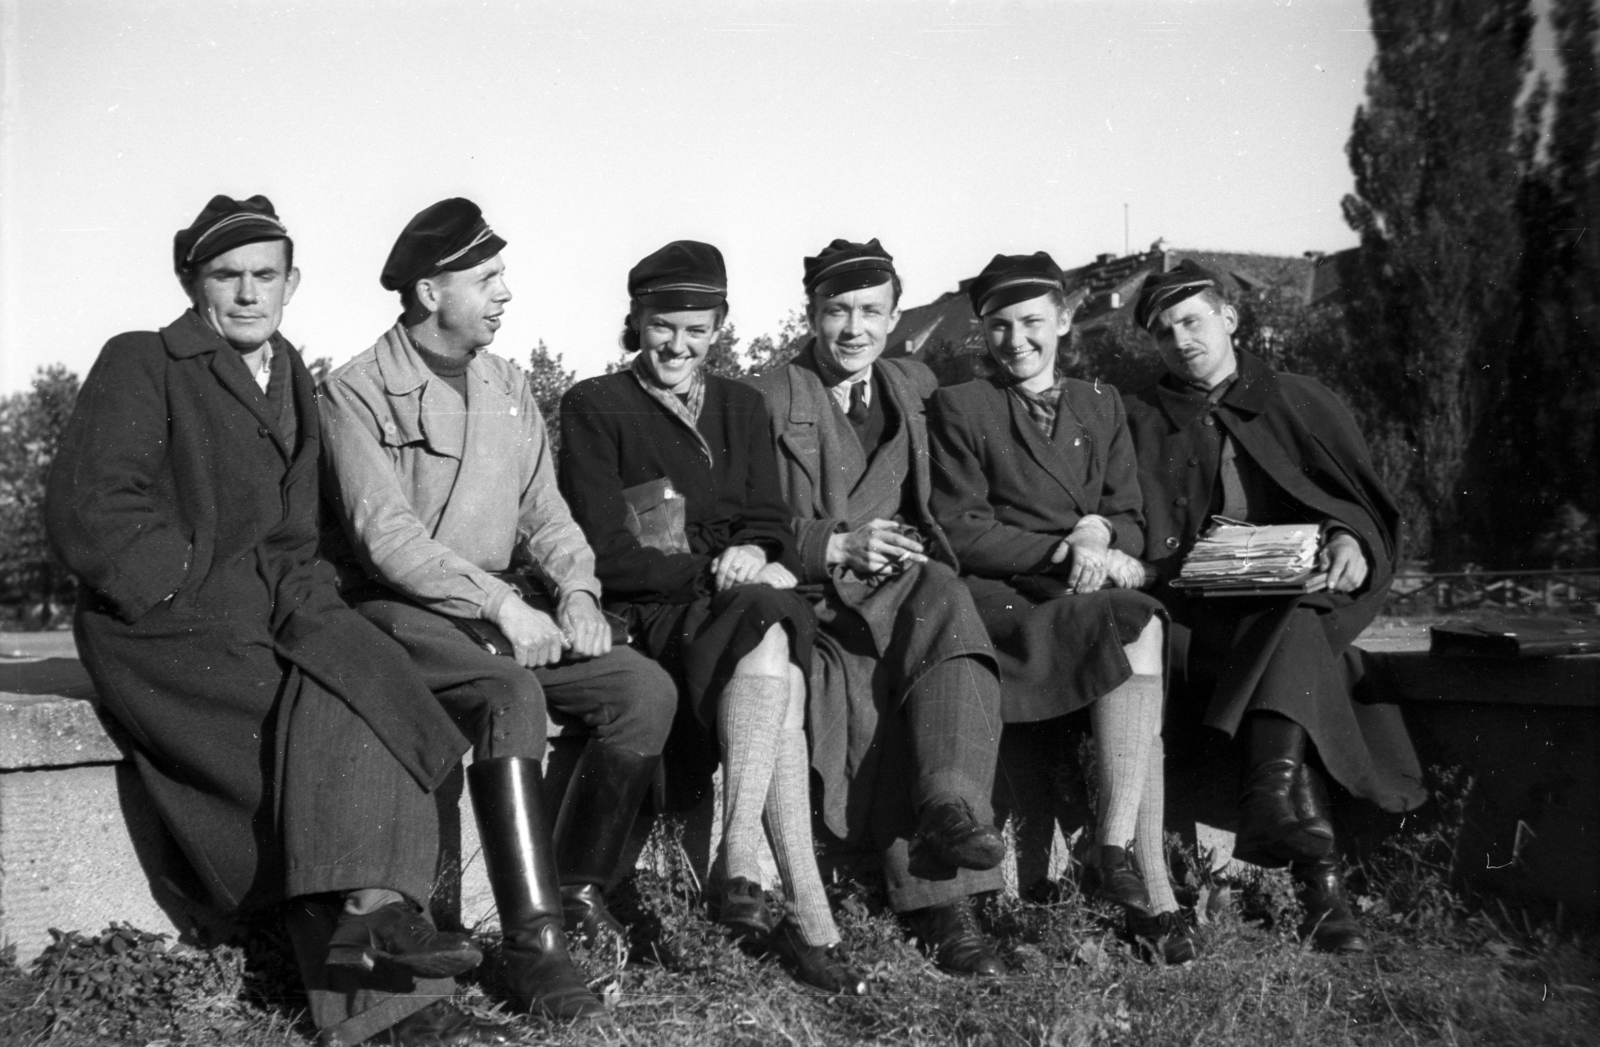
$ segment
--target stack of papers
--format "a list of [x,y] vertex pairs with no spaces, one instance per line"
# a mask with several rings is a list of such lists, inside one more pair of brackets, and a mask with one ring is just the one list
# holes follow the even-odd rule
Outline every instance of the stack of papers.
[[1317,571],[1317,554],[1320,542],[1320,527],[1313,524],[1257,525],[1216,517],[1210,530],[1201,536],[1185,561],[1173,586],[1212,595],[1258,595],[1315,592],[1326,587],[1326,573]]

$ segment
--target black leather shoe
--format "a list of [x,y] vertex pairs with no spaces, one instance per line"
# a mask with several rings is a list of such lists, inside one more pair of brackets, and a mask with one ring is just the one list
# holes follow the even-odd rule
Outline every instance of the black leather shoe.
[[525,927],[517,933],[515,946],[509,936],[501,954],[504,979],[511,1004],[518,1010],[566,1020],[597,1016],[604,1013],[604,1003],[587,986],[572,964],[566,949],[564,933],[559,921],[551,920],[537,928]]
[[982,871],[996,868],[1004,858],[1005,846],[1001,833],[994,826],[979,824],[969,804],[962,800],[950,800],[932,804],[923,811],[915,838],[910,845],[910,856],[914,859],[931,860],[943,865]]
[[626,929],[609,910],[600,887],[594,883],[560,887],[563,921],[566,928],[585,944],[592,946],[597,943],[620,942],[625,948],[628,942]]
[[1101,899],[1118,903],[1130,912],[1136,912],[1142,915],[1151,915],[1151,907],[1145,882],[1123,847],[1102,844],[1099,849],[1100,861],[1098,873],[1099,884],[1096,896]]
[[1126,913],[1126,929],[1147,959],[1169,966],[1176,966],[1191,962],[1198,957],[1198,948],[1188,921],[1178,911],[1148,915],[1140,914],[1129,908]]
[[785,919],[780,923],[771,940],[772,949],[784,965],[801,983],[834,995],[863,996],[868,995],[868,986],[864,977],[846,965],[838,945],[828,946],[815,946],[807,944],[801,936],[798,925],[792,919]]
[[1337,859],[1313,863],[1298,863],[1291,868],[1296,885],[1296,893],[1306,913],[1299,929],[1302,939],[1308,939],[1316,950],[1340,955],[1348,955],[1366,952],[1369,946],[1363,934],[1359,920],[1350,907],[1344,888],[1343,873]]
[[1240,823],[1233,854],[1239,860],[1274,869],[1296,862],[1316,862],[1327,858],[1333,853],[1333,829],[1326,817],[1326,801],[1321,815],[1315,810],[1316,798],[1295,786],[1308,783],[1305,755],[1307,740],[1304,728],[1290,719],[1270,714],[1251,715],[1248,724],[1249,768],[1240,803]]
[[463,1047],[480,1044],[509,1044],[512,1040],[505,1026],[487,1021],[463,1012],[445,1000],[438,1000],[370,1038],[364,1042],[392,1047]]
[[718,893],[718,904],[715,919],[718,924],[732,932],[737,939],[761,939],[771,935],[775,921],[766,903],[765,895],[760,885],[744,877],[733,877],[723,883]]
[[332,967],[369,972],[380,966],[401,968],[416,977],[437,978],[462,974],[478,966],[484,956],[467,934],[437,931],[416,905],[404,900],[389,903],[364,914],[341,913],[331,938],[326,964]]
[[982,934],[970,897],[920,910],[913,917],[913,928],[923,946],[940,969],[953,974],[988,977],[997,977],[1004,973],[1003,964]]

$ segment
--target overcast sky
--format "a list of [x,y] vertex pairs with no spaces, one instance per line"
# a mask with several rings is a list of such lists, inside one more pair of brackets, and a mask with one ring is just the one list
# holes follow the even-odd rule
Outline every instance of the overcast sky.
[[520,361],[541,337],[583,377],[615,358],[629,266],[671,238],[715,242],[728,258],[732,318],[744,339],[773,329],[801,299],[801,260],[835,237],[882,239],[906,281],[906,304],[922,304],[978,271],[993,254],[1047,250],[1065,267],[1124,248],[1124,203],[1136,251],[1161,236],[1177,246],[1291,254],[1353,245],[1338,206],[1351,181],[1343,150],[1373,50],[1364,4],[1350,0],[1209,0],[1205,2],[820,2],[704,0],[627,4],[429,0],[202,0],[0,0],[4,111],[0,137],[0,393],[24,387],[38,366],[60,361],[82,374],[112,334],[170,323],[186,305],[170,269],[170,241],[214,193],[270,195],[295,239],[303,281],[283,328],[309,355],[343,361],[371,344],[398,312],[377,277],[396,234],[417,210],[448,195],[472,197],[504,238],[513,301],[493,350]]

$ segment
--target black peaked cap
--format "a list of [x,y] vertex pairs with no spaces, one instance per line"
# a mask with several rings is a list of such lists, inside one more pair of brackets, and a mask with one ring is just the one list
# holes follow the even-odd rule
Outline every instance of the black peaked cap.
[[1142,328],[1150,330],[1157,317],[1168,308],[1208,289],[1222,290],[1222,283],[1216,274],[1190,259],[1183,259],[1173,270],[1147,277],[1135,305],[1134,320]]
[[477,204],[463,198],[450,198],[434,204],[415,215],[400,233],[383,267],[379,282],[387,291],[401,290],[434,273],[470,269],[504,250],[507,242],[488,227]]
[[628,273],[629,297],[643,305],[667,311],[713,309],[725,304],[727,296],[727,276],[722,254],[715,246],[698,241],[681,240],[671,242],[640,260]]
[[808,295],[832,296],[889,282],[895,275],[892,257],[883,248],[876,238],[864,243],[858,243],[836,238],[816,256],[804,259],[804,287]]
[[272,204],[267,197],[258,194],[241,201],[219,194],[212,198],[191,225],[174,235],[174,270],[180,273],[241,245],[268,240],[289,239],[286,227],[277,217]]

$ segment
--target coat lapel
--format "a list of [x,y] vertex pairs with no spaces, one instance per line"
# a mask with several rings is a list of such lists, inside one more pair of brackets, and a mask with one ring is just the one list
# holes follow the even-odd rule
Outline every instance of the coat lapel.
[[[1079,481],[1072,475],[1070,458],[1062,449],[1043,436],[1017,398],[1001,390],[1001,394],[1009,409],[1012,426],[1024,446],[1040,467],[1065,490],[1076,506],[1079,514],[1087,514],[1094,511]],[[1072,424],[1077,425],[1077,419],[1063,403],[1058,413],[1064,409]]]
[[[186,358],[211,354],[210,368],[219,385],[243,405],[272,439],[275,446],[286,463],[291,459],[293,449],[286,447],[277,428],[277,420],[269,415],[268,402],[234,350],[192,310],[160,332],[169,354],[177,358]],[[273,352],[282,352],[287,344],[280,336],[273,334]]]
[[866,463],[858,440],[841,418],[817,371],[812,341],[801,353],[790,370],[791,392],[790,418],[792,439],[786,434],[785,446],[804,464],[816,493],[814,511],[820,517],[847,518],[850,494],[865,469]]

